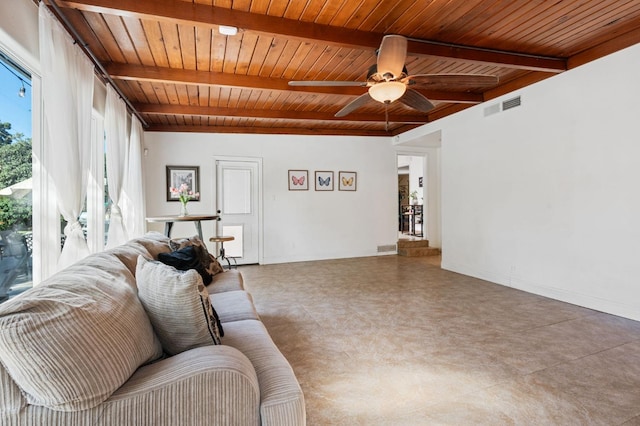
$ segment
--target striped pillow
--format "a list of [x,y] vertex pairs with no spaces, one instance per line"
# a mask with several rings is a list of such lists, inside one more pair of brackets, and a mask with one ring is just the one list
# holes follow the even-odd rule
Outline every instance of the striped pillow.
[[12,378],[21,389],[29,404],[47,407],[59,411],[74,411],[92,408],[103,402],[131,376],[138,367],[161,356],[162,350],[134,288],[125,281],[114,280],[113,274],[94,268],[83,271],[77,267],[74,274],[62,272],[14,299],[0,305],[0,360]]
[[174,355],[193,348],[207,345],[220,344],[220,334],[213,313],[207,290],[204,286],[201,277],[196,270],[181,271],[157,261],[151,261],[139,255],[137,266],[136,276],[139,297],[148,315],[165,352],[169,355]]

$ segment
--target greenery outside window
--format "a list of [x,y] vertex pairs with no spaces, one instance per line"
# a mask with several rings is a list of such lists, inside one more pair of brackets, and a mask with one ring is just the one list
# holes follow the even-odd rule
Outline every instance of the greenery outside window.
[[32,286],[33,209],[32,196],[32,173],[31,76],[4,54],[0,53],[0,269],[0,302],[12,295]]

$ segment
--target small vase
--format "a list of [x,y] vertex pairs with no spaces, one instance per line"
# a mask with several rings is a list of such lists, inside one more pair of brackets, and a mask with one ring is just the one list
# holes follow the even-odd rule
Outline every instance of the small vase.
[[181,202],[181,207],[180,216],[188,216],[187,203],[185,202]]

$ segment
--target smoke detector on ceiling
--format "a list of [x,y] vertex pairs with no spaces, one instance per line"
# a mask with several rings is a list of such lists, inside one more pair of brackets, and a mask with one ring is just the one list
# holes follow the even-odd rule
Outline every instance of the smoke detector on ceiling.
[[220,25],[222,26],[219,26],[219,30],[220,34],[226,35],[229,36],[235,36],[238,31],[238,27]]

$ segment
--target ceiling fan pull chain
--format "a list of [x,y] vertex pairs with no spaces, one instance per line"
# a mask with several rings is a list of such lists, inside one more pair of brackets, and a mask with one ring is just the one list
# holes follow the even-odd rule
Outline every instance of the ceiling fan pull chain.
[[389,118],[388,111],[389,103],[386,102],[385,105],[385,131],[389,132]]

